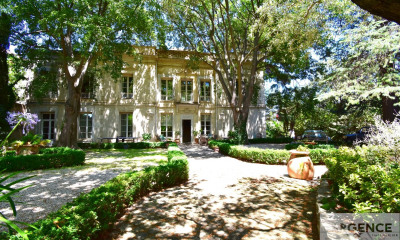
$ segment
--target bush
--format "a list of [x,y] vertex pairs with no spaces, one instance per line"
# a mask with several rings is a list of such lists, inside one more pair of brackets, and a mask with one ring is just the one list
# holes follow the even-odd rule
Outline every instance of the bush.
[[[220,141],[212,140],[208,142],[210,148],[218,147],[220,152],[220,153],[246,161],[255,163],[276,164],[283,164],[287,162],[290,156],[289,151],[283,150],[262,149],[256,148],[249,148],[236,145],[230,143],[225,141]],[[310,158],[314,164],[324,164],[326,158],[331,157],[336,155],[338,150],[334,148],[329,149],[310,149]]]
[[83,164],[85,160],[85,155],[84,151],[61,147],[56,148],[47,148],[41,149],[39,154],[35,155],[7,155],[3,157],[0,157],[0,169],[4,169],[7,171],[32,170],[40,169],[55,168],[60,168],[62,167],[79,165]]
[[400,203],[399,199],[400,195],[400,171],[399,164],[390,160],[390,151],[383,151],[382,147],[364,146],[351,149],[346,147],[340,148],[337,155],[326,160],[326,164],[329,170],[328,175],[333,181],[332,188],[334,194],[346,207],[355,212],[375,212],[396,213],[400,212]]
[[296,143],[285,144],[285,149],[288,150],[296,149],[300,146],[305,146],[309,149],[333,149],[336,147],[332,144],[319,144],[311,145],[313,144]]
[[249,139],[249,143],[253,144],[262,143],[290,143],[294,140],[291,138],[283,137],[281,138],[259,138]]
[[128,143],[124,143],[121,142],[117,143],[78,143],[78,146],[83,149],[134,149],[153,148],[159,148],[166,147],[166,142],[146,142]]
[[[170,144],[168,151],[168,163],[160,165],[156,167],[149,167],[141,171],[124,173],[86,194],[81,195],[72,202],[68,203],[56,212],[50,214],[46,218],[35,223],[34,225],[37,229],[28,229],[27,233],[30,239],[98,239],[104,231],[110,229],[126,207],[133,203],[139,198],[146,195],[152,191],[158,191],[165,188],[175,186],[188,180],[188,164],[187,159],[183,152],[179,150],[176,145]],[[21,239],[17,236],[11,236],[11,239]]]

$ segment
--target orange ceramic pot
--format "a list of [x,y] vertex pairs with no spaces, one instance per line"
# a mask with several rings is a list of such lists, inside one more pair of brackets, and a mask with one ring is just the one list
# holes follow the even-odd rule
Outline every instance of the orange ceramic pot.
[[307,180],[312,180],[314,176],[314,169],[313,164],[310,158],[311,157],[298,157],[290,160],[287,165],[288,173],[290,177],[298,179]]

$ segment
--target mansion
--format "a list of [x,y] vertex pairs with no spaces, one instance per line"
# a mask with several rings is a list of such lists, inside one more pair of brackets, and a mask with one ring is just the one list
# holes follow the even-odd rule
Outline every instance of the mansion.
[[[178,132],[181,142],[194,142],[193,130],[203,135],[212,135],[218,138],[228,137],[228,131],[233,130],[233,116],[221,86],[214,71],[204,63],[199,63],[196,69],[190,67],[189,52],[185,51],[159,50],[153,47],[139,48],[140,58],[127,57],[123,60],[127,63],[122,73],[122,79],[118,80],[105,76],[100,79],[85,79],[81,96],[81,113],[78,122],[78,137],[80,142],[97,142],[103,138],[132,137],[142,139],[142,134],[149,133],[154,141],[156,137],[162,135],[168,138],[175,138]],[[46,139],[57,141],[61,132],[67,91],[65,89],[59,88],[40,103],[34,99],[30,99],[27,105],[28,111],[32,113],[37,113],[41,120],[37,127],[36,131]],[[263,76],[261,72],[258,77],[260,84],[259,96],[256,96],[256,103],[252,104],[249,115],[247,129],[249,138],[265,137],[265,102]]]

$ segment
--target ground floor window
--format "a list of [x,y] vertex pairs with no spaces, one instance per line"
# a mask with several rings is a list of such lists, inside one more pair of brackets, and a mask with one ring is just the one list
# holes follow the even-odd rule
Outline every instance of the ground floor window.
[[79,128],[79,138],[84,139],[88,139],[92,138],[92,113],[82,113],[81,115],[80,113]]
[[206,135],[211,134],[211,115],[209,114],[205,114],[201,115],[201,133],[202,135]]
[[43,139],[51,139],[51,140],[55,139],[55,113],[42,113],[42,122],[41,127],[42,125],[41,133],[43,137]]
[[173,115],[171,114],[162,114],[161,117],[161,134],[165,137],[172,137],[173,129],[172,122],[173,124]]
[[132,113],[123,113],[125,114],[121,114],[121,136],[124,137],[132,137],[133,135],[133,118]]

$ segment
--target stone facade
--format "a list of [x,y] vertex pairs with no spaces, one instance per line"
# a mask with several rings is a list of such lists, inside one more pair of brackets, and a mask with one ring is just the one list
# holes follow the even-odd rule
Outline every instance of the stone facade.
[[[163,51],[148,47],[139,49],[141,58],[125,57],[126,66],[122,72],[123,78],[117,81],[105,76],[95,82],[94,92],[83,91],[81,103],[81,116],[79,120],[79,141],[94,142],[102,138],[116,138],[117,136],[136,137],[141,139],[143,133],[150,133],[153,139],[161,134],[174,140],[176,131],[180,132],[180,140],[185,142],[194,141],[193,130],[202,130],[202,134],[211,134],[220,138],[227,137],[228,131],[233,129],[233,119],[231,110],[226,102],[223,91],[218,82],[214,71],[204,63],[200,63],[194,68],[189,60],[189,53],[184,51]],[[59,89],[58,93],[40,103],[31,100],[28,104],[29,112],[38,113],[42,120],[36,131],[48,138],[53,138],[56,142],[62,129],[62,120],[64,116],[64,105],[66,97],[66,89]],[[263,84],[260,84],[261,88],[258,95],[257,103],[251,107],[248,122],[248,130],[249,138],[265,137],[265,100]],[[262,72],[257,79],[262,83]]]

